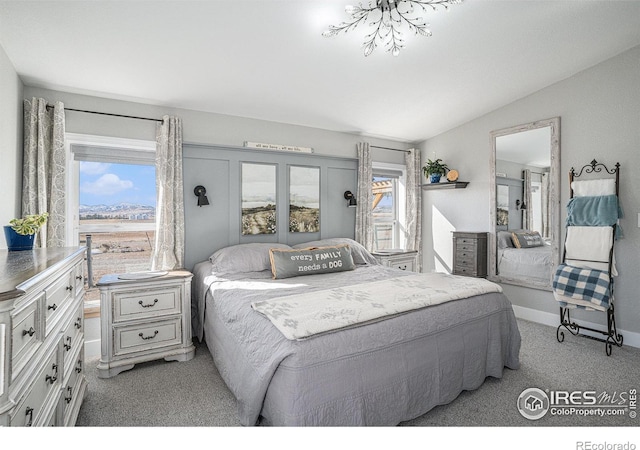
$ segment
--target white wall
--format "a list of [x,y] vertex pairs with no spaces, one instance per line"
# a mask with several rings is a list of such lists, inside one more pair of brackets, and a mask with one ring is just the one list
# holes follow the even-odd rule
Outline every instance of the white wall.
[[[20,215],[21,211],[22,159],[22,137],[23,109],[22,105],[23,85],[2,46],[0,46],[0,101],[0,157],[2,161],[0,165],[0,192],[2,196],[0,203],[0,225],[8,225],[9,220]],[[6,249],[6,240],[1,236],[0,241],[0,249]]]
[[[489,179],[490,131],[557,116],[561,116],[561,196],[562,224],[566,217],[565,207],[569,199],[568,174],[571,167],[579,168],[595,159],[611,167],[618,161],[621,165],[620,199],[626,216],[621,222],[625,237],[616,247],[619,275],[616,280],[615,292],[617,325],[638,342],[640,330],[640,303],[637,296],[640,291],[640,278],[637,271],[640,266],[640,231],[637,218],[640,211],[640,121],[640,45],[613,58],[495,111],[421,143],[424,159],[434,157],[434,153],[460,172],[460,181],[471,181],[466,190],[424,191],[424,271],[450,268],[452,248],[450,231],[490,231],[490,193]],[[505,291],[514,305],[540,312],[540,316],[558,315],[558,306],[550,292],[504,285]],[[586,313],[576,316],[592,322],[605,324],[604,314]]]

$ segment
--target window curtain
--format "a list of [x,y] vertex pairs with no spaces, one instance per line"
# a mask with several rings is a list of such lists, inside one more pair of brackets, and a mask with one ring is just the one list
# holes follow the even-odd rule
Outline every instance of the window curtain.
[[405,228],[406,250],[418,250],[418,255],[417,259],[418,263],[417,271],[422,272],[422,234],[421,230],[422,218],[422,195],[421,178],[422,174],[421,157],[421,152],[417,149],[411,149],[405,154],[406,176],[406,211]]
[[64,106],[62,102],[55,102],[52,108],[47,109],[47,100],[34,97],[23,101],[24,113],[23,181],[22,192],[22,215],[41,214],[47,212],[49,216],[46,225],[41,228],[37,235],[36,246],[43,247],[62,247],[66,245],[65,234],[66,206],[65,202],[66,184],[66,156],[64,143],[65,133],[65,119]]
[[531,172],[528,168],[522,171],[523,177],[523,196],[522,203],[521,207],[526,207],[523,210],[523,227],[527,230],[531,230],[533,227],[533,220],[531,212],[532,210],[532,198],[531,194],[532,190],[531,177]]
[[550,227],[549,220],[550,222],[549,205],[549,174],[545,172],[542,175],[541,199],[542,207],[542,238],[550,238]]
[[156,135],[156,183],[157,195],[155,247],[152,255],[151,270],[172,270],[184,267],[184,219],[183,184],[182,153],[182,124],[181,119],[164,115],[162,123],[157,124]]
[[357,144],[358,168],[358,187],[356,197],[357,202],[356,211],[356,221],[355,240],[363,245],[369,251],[373,251],[372,203],[372,186],[373,174],[371,153],[370,148],[368,143],[363,142]]

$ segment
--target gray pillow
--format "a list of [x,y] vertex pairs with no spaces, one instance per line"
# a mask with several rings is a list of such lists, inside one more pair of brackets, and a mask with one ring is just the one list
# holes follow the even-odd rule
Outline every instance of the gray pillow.
[[356,265],[363,265],[367,264],[372,265],[380,265],[379,261],[369,252],[365,248],[363,245],[352,239],[348,238],[329,238],[325,239],[293,245],[292,248],[297,249],[316,247],[336,246],[346,244],[350,246],[353,260]]
[[209,259],[213,265],[212,272],[227,273],[257,272],[271,269],[269,251],[271,248],[282,249],[292,249],[288,245],[276,243],[250,243],[236,245],[223,248],[211,255]]
[[512,238],[513,242],[516,248],[528,248],[540,246],[544,245],[544,242],[540,234],[536,231],[527,231],[525,232],[512,232]]
[[345,244],[340,246],[300,249],[269,249],[273,279],[280,279],[306,275],[327,273],[354,270],[355,266],[349,245]]
[[514,246],[512,238],[512,233],[508,231],[498,231],[497,235],[498,247],[499,248],[514,248]]

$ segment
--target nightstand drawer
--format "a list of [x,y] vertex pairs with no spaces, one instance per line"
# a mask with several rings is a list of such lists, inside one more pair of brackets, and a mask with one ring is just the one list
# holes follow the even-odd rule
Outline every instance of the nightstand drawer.
[[399,260],[395,261],[391,261],[390,266],[390,267],[395,268],[402,270],[411,271],[411,272],[415,271],[414,263],[414,259],[412,257],[411,259]]
[[113,296],[114,317],[113,318],[114,322],[133,319],[153,317],[165,315],[179,314],[181,310],[180,286],[175,286],[164,289],[150,290],[116,293]]
[[180,345],[182,342],[181,318],[177,317],[170,320],[161,321],[154,323],[149,323],[118,327],[114,327],[114,356],[118,356],[140,351],[146,351],[176,345]]

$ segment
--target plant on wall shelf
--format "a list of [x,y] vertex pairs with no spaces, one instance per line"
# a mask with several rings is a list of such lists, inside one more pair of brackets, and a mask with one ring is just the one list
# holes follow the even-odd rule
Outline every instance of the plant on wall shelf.
[[437,159],[434,161],[428,159],[426,164],[422,167],[425,177],[429,178],[431,183],[439,183],[441,175],[446,175],[449,169],[447,165],[442,162],[442,159]]
[[39,214],[27,215],[20,219],[12,219],[9,223],[12,229],[17,233],[21,235],[32,235],[36,233],[46,222],[49,214],[46,211],[45,213]]

